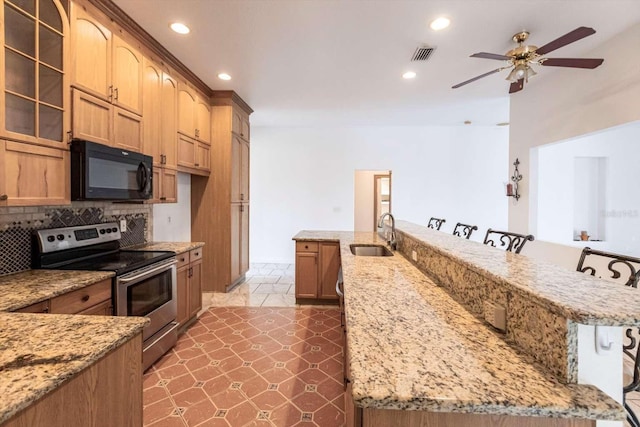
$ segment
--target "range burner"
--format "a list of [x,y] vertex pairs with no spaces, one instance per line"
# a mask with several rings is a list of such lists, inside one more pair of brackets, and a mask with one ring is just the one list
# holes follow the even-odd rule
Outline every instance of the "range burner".
[[120,251],[106,255],[89,258],[81,261],[73,262],[64,265],[58,268],[66,270],[113,271],[119,276],[154,263],[173,257],[175,254],[171,252],[153,251],[149,252],[120,250]]

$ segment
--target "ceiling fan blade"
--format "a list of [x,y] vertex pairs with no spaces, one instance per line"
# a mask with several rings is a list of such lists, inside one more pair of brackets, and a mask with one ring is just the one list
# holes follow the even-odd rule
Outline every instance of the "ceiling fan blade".
[[539,55],[543,55],[569,44],[591,35],[596,32],[593,28],[587,27],[580,27],[552,41],[537,49],[536,51]]
[[512,58],[508,56],[503,55],[484,52],[478,52],[480,53],[475,53],[469,56],[472,57],[499,60],[511,60]]
[[499,68],[483,74],[458,84],[457,84],[451,87],[455,89],[462,86],[475,81],[482,78],[498,72],[502,70],[504,68]]
[[520,79],[510,84],[509,93],[514,93],[522,90],[524,86],[524,79]]
[[588,58],[548,58],[540,61],[540,65],[548,66],[565,67],[578,68],[593,69],[599,66],[603,63],[604,59]]

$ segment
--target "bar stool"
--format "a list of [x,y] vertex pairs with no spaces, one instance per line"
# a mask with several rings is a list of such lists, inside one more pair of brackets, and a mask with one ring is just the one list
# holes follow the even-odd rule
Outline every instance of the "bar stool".
[[440,230],[440,229],[442,225],[447,220],[433,217],[431,217],[428,222],[428,223],[427,227],[433,229]]
[[453,236],[454,235],[468,239],[469,239],[473,231],[478,229],[478,227],[474,225],[473,226],[471,225],[465,224],[458,222],[455,227],[453,232]]
[[[640,258],[633,257],[595,250],[585,246],[582,252],[576,270],[579,272],[588,273],[595,277],[597,269],[586,258],[590,256],[591,262],[604,258],[604,262],[608,261],[607,269],[611,274],[610,279],[621,279],[615,281],[630,287],[637,288],[640,277]],[[623,341],[623,354],[632,365],[631,372],[624,370],[623,389],[623,403],[627,416],[628,423],[633,427],[640,427],[640,422],[638,418],[627,402],[627,394],[631,392],[640,390],[640,347],[637,338],[640,333],[640,328],[626,328],[625,335],[629,341],[625,344]],[[629,274],[629,276],[623,276],[623,269],[625,274]]]
[[[503,231],[493,230],[489,228],[485,236],[483,243],[496,247],[503,247],[507,251],[519,254],[527,241],[534,241],[534,235],[526,235]],[[490,238],[491,233],[501,236],[495,239],[499,241],[499,246],[497,246],[494,237]]]

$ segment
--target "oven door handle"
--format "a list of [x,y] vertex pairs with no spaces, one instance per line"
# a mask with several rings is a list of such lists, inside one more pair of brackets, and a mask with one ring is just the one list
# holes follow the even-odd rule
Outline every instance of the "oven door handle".
[[121,277],[118,278],[118,282],[125,284],[129,283],[152,276],[156,273],[163,270],[168,270],[172,266],[177,264],[177,260],[173,260],[170,262],[157,267],[150,270],[145,271],[132,277],[125,278]]

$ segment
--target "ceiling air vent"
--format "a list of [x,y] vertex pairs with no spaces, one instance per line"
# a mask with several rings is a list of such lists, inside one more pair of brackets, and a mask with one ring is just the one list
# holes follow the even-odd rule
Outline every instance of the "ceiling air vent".
[[435,49],[435,47],[421,46],[420,45],[415,51],[412,57],[411,61],[424,61],[428,60]]

